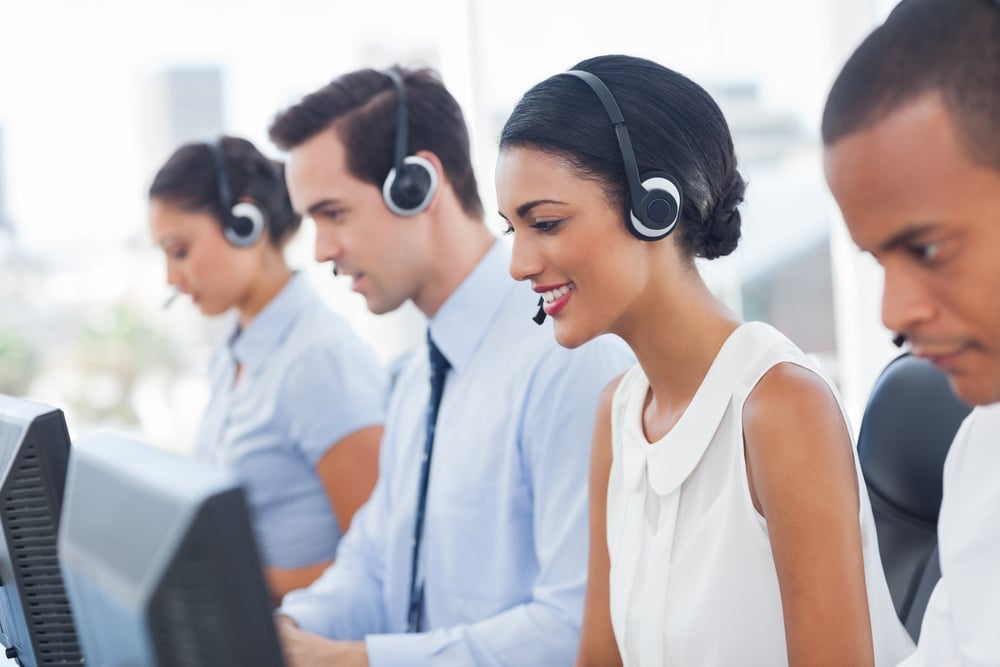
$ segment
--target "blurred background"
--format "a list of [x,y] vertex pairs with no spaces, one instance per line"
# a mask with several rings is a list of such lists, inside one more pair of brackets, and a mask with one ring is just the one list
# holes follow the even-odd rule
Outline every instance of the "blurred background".
[[[205,372],[210,349],[227,325],[227,316],[208,320],[182,298],[167,311],[163,256],[148,238],[145,192],[156,169],[179,144],[225,133],[247,137],[272,157],[281,158],[265,132],[274,114],[341,73],[363,66],[427,65],[436,69],[462,105],[473,136],[473,152],[491,229],[501,230],[492,186],[497,136],[511,107],[529,86],[594,54],[619,52],[652,58],[695,79],[715,96],[731,124],[748,190],[741,247],[730,258],[700,265],[712,288],[743,317],[773,323],[815,358],[840,387],[856,430],[873,379],[896,351],[879,319],[881,277],[877,266],[850,243],[824,181],[818,127],[826,92],[845,57],[895,3],[888,0],[622,0],[607,4],[562,0],[458,0],[355,2],[304,0],[38,0],[0,3],[0,391],[63,407],[73,436],[107,427],[179,452],[189,450],[208,392]],[[387,363],[421,339],[424,320],[412,306],[379,318],[368,313],[361,298],[312,260],[312,223],[307,221],[287,252],[293,265],[307,273],[321,294],[367,338]]]

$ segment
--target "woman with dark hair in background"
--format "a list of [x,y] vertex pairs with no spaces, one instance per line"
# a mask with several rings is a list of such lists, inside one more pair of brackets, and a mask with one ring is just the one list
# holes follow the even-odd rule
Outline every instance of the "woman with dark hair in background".
[[206,317],[234,310],[238,318],[230,335],[215,349],[210,368],[211,396],[201,422],[195,455],[234,472],[244,483],[261,554],[276,603],[286,592],[309,585],[333,559],[338,540],[374,487],[384,412],[385,374],[370,348],[356,336],[347,323],[323,304],[303,274],[290,270],[282,250],[301,224],[289,201],[281,164],[266,158],[247,140],[226,136],[215,143],[191,143],[178,149],[157,172],[149,191],[151,235],[166,255],[167,282],[194,302]]
[[832,386],[788,339],[767,324],[741,321],[706,287],[693,260],[723,257],[735,249],[741,234],[739,208],[745,192],[728,126],[718,106],[701,87],[677,73],[645,59],[603,55],[537,84],[521,98],[502,131],[496,180],[500,211],[514,235],[511,275],[534,284],[560,344],[573,348],[605,332],[620,335],[634,351],[639,363],[606,389],[597,418],[591,461],[591,539],[588,586],[578,665],[889,665],[913,649],[893,610],[879,558],[874,525],[843,411]]

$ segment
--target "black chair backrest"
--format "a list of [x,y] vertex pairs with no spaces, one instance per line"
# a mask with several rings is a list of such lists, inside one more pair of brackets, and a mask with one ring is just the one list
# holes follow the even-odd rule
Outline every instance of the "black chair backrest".
[[940,576],[936,529],[942,494],[942,475],[945,458],[959,426],[971,409],[954,395],[945,374],[927,362],[905,353],[890,362],[875,384],[862,420],[858,442],[858,452],[874,515],[881,556],[889,589],[898,615],[914,639],[918,638],[921,621],[930,593]]

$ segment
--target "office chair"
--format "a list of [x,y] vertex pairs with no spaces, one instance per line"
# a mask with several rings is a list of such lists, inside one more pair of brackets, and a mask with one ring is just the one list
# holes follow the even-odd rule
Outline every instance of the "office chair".
[[919,636],[921,621],[930,595],[940,576],[936,528],[942,496],[942,475],[945,458],[959,426],[971,409],[954,395],[945,374],[927,362],[906,353],[891,361],[876,381],[862,419],[858,442],[859,459],[873,510],[882,562],[891,596],[898,615],[915,641]]

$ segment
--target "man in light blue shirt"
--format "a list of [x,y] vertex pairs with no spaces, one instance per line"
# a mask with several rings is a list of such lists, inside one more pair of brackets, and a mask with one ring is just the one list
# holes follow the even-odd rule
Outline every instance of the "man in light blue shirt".
[[[286,596],[277,619],[288,660],[292,667],[366,665],[381,667],[465,665],[572,665],[577,651],[586,574],[588,457],[596,404],[602,388],[634,361],[619,340],[603,338],[571,351],[558,347],[548,326],[531,322],[539,296],[508,276],[509,249],[487,230],[470,161],[468,135],[458,104],[431,72],[362,70],[342,76],[277,116],[271,128],[271,140],[290,153],[287,176],[294,207],[316,221],[316,260],[333,262],[375,313],[390,312],[410,299],[429,318],[429,336],[449,364],[435,427],[428,429],[430,364],[426,349],[411,355],[399,375],[389,404],[377,487],[342,540],[335,562],[312,587]],[[422,535],[414,539],[428,430],[433,435]],[[414,578],[414,542],[419,544]]]

